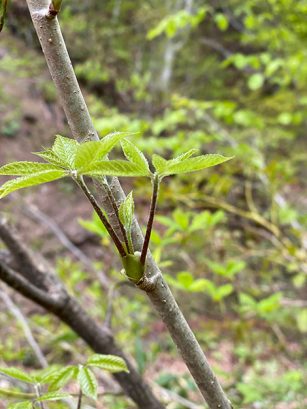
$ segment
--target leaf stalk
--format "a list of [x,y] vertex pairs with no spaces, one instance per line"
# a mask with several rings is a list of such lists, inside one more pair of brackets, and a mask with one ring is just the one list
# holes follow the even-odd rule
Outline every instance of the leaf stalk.
[[90,191],[84,181],[82,177],[76,177],[78,178],[74,178],[74,179],[83,192],[91,204],[101,221],[104,225],[112,239],[121,257],[125,257],[127,253],[126,252],[121,242],[110,223],[109,222],[103,212],[92,193]]
[[141,254],[140,261],[142,265],[145,265],[146,258],[148,250],[150,239],[156,208],[158,196],[159,187],[160,181],[159,176],[156,172],[153,177],[152,182],[153,187],[151,203],[149,217],[143,245]]

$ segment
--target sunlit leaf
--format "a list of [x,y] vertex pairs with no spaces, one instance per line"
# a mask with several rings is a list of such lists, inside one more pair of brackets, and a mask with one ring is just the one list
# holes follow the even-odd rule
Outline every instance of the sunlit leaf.
[[162,158],[157,155],[153,155],[153,163],[160,177],[162,177],[170,175],[187,173],[196,171],[200,170],[220,164],[231,159],[231,157],[227,157],[217,154],[209,154],[190,158],[179,161],[174,160],[166,161]]
[[106,176],[104,175],[113,176],[146,176],[149,174],[146,172],[136,164],[127,161],[121,160],[112,160],[108,161],[103,161],[95,162],[82,169],[79,173],[85,175],[94,176],[92,177],[99,176]]
[[13,367],[8,368],[0,367],[0,373],[4,374],[10,377],[24,382],[31,383],[35,383],[35,379],[31,376],[23,371],[17,368]]
[[76,153],[79,143],[75,140],[71,138],[64,137],[60,135],[57,135],[54,143],[52,147],[52,151],[70,168],[74,168],[74,165]]
[[5,165],[0,168],[0,175],[17,175],[21,176],[26,175],[34,175],[32,174],[37,173],[44,172],[50,170],[61,170],[58,166],[46,163],[32,162],[28,162],[24,161],[26,162],[13,162]]
[[94,354],[88,359],[87,364],[87,365],[97,367],[104,370],[111,372],[129,372],[125,361],[120,357],[112,355],[108,355]]
[[36,399],[37,402],[50,401],[54,401],[66,399],[72,397],[69,393],[61,392],[55,391],[57,392],[51,392],[47,393]]
[[33,409],[33,406],[31,401],[22,401],[24,402],[12,403],[8,405],[8,409]]
[[84,366],[80,366],[78,374],[78,381],[82,390],[83,394],[95,400],[96,400],[97,396],[97,389],[98,387],[96,378],[94,374],[89,368]]
[[121,143],[122,148],[126,158],[137,165],[142,169],[150,175],[150,171],[149,167],[148,162],[144,155],[133,143],[126,139],[124,139]]
[[62,161],[52,150],[53,149],[46,149],[46,150],[39,152],[33,152],[35,155],[40,157],[46,161],[52,164],[65,168],[67,168],[67,164]]
[[75,160],[75,165],[76,169],[82,169],[99,160],[102,160],[114,147],[120,140],[129,135],[129,133],[125,132],[116,132],[106,136],[98,141],[91,141],[80,144],[77,149]]
[[9,181],[3,184],[0,188],[0,199],[6,196],[14,191],[24,188],[44,183],[53,181],[66,176],[65,171],[59,170],[54,170],[48,171],[38,173],[31,176],[26,176],[17,178]]
[[69,381],[75,378],[77,374],[77,368],[74,366],[69,366],[59,370],[55,373],[51,374],[49,378],[44,379],[44,383],[49,383],[49,390],[56,390],[61,388],[66,385]]

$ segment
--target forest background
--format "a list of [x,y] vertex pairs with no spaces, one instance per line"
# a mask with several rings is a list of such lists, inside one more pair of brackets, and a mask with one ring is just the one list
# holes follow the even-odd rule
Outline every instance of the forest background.
[[[101,137],[116,130],[137,133],[131,138],[148,155],[158,153],[170,157],[196,147],[203,153],[217,152],[235,158],[226,164],[189,176],[169,178],[161,189],[152,247],[153,255],[163,269],[166,278],[232,401],[239,407],[250,408],[302,409],[307,406],[303,375],[306,364],[307,303],[306,298],[306,196],[307,30],[307,2],[286,0],[210,1],[203,2],[195,0],[157,2],[91,0],[80,2],[64,0],[60,21],[75,69],[84,91],[95,126]],[[66,285],[97,320],[103,321],[108,307],[108,298],[86,263],[91,257],[95,269],[108,277],[113,284],[118,281],[120,267],[106,233],[72,182],[65,180],[13,195],[1,202],[1,211],[13,221],[27,243],[51,262]],[[55,134],[70,135],[32,25],[25,2],[16,0],[10,3],[5,29],[0,38],[0,165],[13,160],[32,160],[31,153],[49,145]],[[202,400],[164,328],[150,308],[146,299],[132,288],[120,286],[113,301],[112,328],[117,340],[134,359],[139,370],[165,400],[169,409],[202,408]],[[40,367],[14,311],[15,304],[26,321],[49,364],[78,363],[90,350],[65,326],[32,304],[1,285],[0,337],[0,365],[23,365],[25,370]],[[137,215],[146,222],[150,197],[150,185],[136,179],[125,183],[125,192],[134,191]],[[126,397],[111,393],[104,396],[100,407],[119,409],[134,406]],[[85,258],[65,248],[57,239],[63,232],[72,248],[80,250]],[[10,400],[4,396],[0,405],[4,408]],[[0,388],[7,387],[7,379],[0,379]],[[94,303],[99,296],[103,305]],[[11,305],[4,294],[9,294]]]

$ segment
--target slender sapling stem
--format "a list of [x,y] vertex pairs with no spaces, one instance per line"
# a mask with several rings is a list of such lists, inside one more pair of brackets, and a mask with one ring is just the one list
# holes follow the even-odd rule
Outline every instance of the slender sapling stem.
[[156,208],[158,196],[159,184],[160,182],[159,177],[157,173],[155,173],[153,177],[153,189],[151,203],[149,217],[143,245],[140,260],[141,264],[145,265],[146,257],[148,250],[150,239]]
[[81,409],[82,405],[82,400],[83,394],[81,389],[80,387],[78,398],[77,409]]
[[[41,392],[40,385],[38,384],[35,385],[35,390],[37,398],[40,398],[41,396]],[[44,409],[44,405],[43,402],[39,402],[39,407],[42,409]]]
[[116,234],[113,228],[105,216],[103,212],[92,193],[90,191],[84,181],[82,177],[76,177],[78,178],[74,178],[74,179],[78,185],[82,190],[94,209],[100,219],[106,228],[114,243],[117,248],[119,253],[121,257],[125,257],[127,253],[126,252],[120,240]]

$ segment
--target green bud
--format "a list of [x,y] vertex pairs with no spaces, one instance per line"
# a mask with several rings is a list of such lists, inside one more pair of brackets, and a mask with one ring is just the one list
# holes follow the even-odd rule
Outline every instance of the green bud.
[[138,283],[143,276],[144,274],[144,265],[141,264],[140,260],[140,256],[138,252],[135,253],[137,254],[131,255],[133,254],[129,254],[122,258],[122,263],[125,270],[126,275],[129,279],[135,283]]
[[59,12],[61,8],[62,2],[62,0],[52,0],[52,7],[54,11]]

